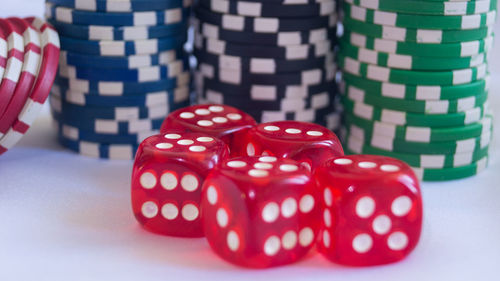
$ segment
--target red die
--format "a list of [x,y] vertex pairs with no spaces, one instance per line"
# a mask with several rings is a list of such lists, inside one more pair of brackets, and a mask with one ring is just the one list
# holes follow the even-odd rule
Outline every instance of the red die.
[[333,159],[316,169],[314,177],[317,184],[323,192],[324,204],[322,229],[319,236],[318,249],[328,258],[337,263],[354,266],[361,266],[385,264],[401,260],[413,250],[419,241],[422,224],[422,201],[419,183],[413,171],[407,164],[392,158],[368,155],[357,155]]
[[226,144],[220,140],[198,133],[171,133],[163,135],[156,135],[148,138],[142,142],[137,152],[132,175],[132,207],[137,220],[148,230],[161,234],[188,237],[203,237],[200,214],[201,187],[205,178],[210,170],[219,165],[221,161],[228,157],[229,152]]
[[308,170],[302,167],[296,161],[268,156],[260,157],[243,157],[226,160],[219,168],[210,174],[203,185],[202,204],[203,213],[202,217],[206,236],[211,246],[218,255],[231,262],[241,266],[261,268],[281,265],[295,262],[306,254],[314,244],[320,224],[319,216],[321,195],[313,181]]
[[326,128],[317,124],[295,121],[279,121],[275,122],[261,124],[255,127],[248,132],[244,147],[246,151],[238,153],[251,156],[256,155],[270,155],[278,157],[289,158],[297,161],[310,170],[320,165],[326,161],[332,158],[344,155],[341,143],[335,134]]
[[[196,105],[180,109],[175,111],[168,116],[163,123],[161,129],[162,133],[173,130],[185,132],[200,132],[223,140],[229,147],[232,152],[239,145],[240,145],[245,134],[248,130],[256,125],[256,121],[248,114],[236,108],[225,105]],[[231,154],[235,156],[241,156],[232,154]]]

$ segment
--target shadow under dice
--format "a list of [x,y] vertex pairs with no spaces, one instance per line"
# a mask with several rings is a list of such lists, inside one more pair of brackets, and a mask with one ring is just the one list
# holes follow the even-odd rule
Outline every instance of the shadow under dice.
[[223,162],[219,169],[212,172],[204,183],[202,198],[203,222],[206,236],[213,250],[224,259],[240,266],[262,268],[292,263],[305,256],[314,244],[319,227],[320,193],[313,182],[308,170],[295,161],[287,159],[280,159],[270,156],[260,157],[243,157],[231,159]]
[[337,263],[354,266],[379,265],[399,261],[408,255],[416,246],[419,240],[422,224],[422,202],[419,184],[415,175],[409,166],[398,160],[388,157],[365,155],[354,155],[330,160],[315,171],[314,177],[318,186],[323,192],[322,228],[319,234],[318,250],[328,258]]
[[[197,105],[184,108],[172,112],[164,121],[161,128],[162,133],[173,130],[184,132],[200,132],[220,139],[228,145],[231,151],[239,151],[242,149],[235,149],[243,142],[243,138],[248,130],[256,125],[256,121],[248,114],[236,108],[225,105],[219,105],[209,104],[207,105]],[[242,156],[232,154],[234,156]]]
[[344,155],[342,146],[337,136],[325,127],[315,124],[296,121],[277,121],[258,125],[249,131],[245,140],[245,151],[239,153],[239,154],[252,156],[257,155],[270,155],[278,157],[289,158],[297,161],[303,166],[311,170],[332,158]]
[[200,210],[201,187],[208,173],[228,157],[229,152],[226,144],[220,140],[200,133],[168,133],[153,136],[143,141],[138,150],[134,165],[132,179],[132,205],[134,214],[139,223],[152,232],[167,235],[187,237],[203,237],[203,230],[201,225]]

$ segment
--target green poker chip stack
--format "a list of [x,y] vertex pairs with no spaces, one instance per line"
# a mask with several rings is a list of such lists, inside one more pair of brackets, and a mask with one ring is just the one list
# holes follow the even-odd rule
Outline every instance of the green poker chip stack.
[[362,0],[346,0],[342,3],[344,14],[344,32],[339,41],[340,51],[338,57],[338,63],[342,70],[342,80],[340,85],[341,101],[344,111],[344,124],[342,132],[346,152],[352,154],[373,154],[389,156],[403,160],[413,167],[417,175],[424,181],[441,181],[461,179],[473,176],[486,168],[493,128],[493,115],[488,103],[489,85],[488,59],[493,43],[493,28],[496,18],[497,0],[380,0],[376,1]]

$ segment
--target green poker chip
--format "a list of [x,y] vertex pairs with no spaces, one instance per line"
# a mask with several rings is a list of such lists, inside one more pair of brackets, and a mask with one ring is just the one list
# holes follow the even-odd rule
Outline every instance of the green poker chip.
[[484,78],[487,73],[487,64],[482,64],[472,68],[463,69],[452,71],[416,71],[395,69],[364,63],[354,59],[339,54],[338,59],[339,66],[343,68],[344,72],[377,81],[384,82],[388,82],[415,85],[429,85],[438,86],[467,84]]
[[403,126],[427,127],[434,128],[457,127],[468,125],[479,122],[488,111],[488,104],[482,107],[479,107],[463,112],[448,114],[421,114],[385,109],[362,103],[352,101],[346,98],[342,98],[341,101],[345,112],[357,117],[370,121],[379,121],[385,123]]
[[381,25],[363,22],[351,19],[346,17],[343,21],[346,30],[369,36],[388,40],[392,40],[402,42],[410,42],[436,44],[457,43],[467,41],[480,40],[486,37],[493,35],[493,26],[483,27],[477,29],[459,30],[440,30],[418,29],[414,29]]
[[344,72],[342,78],[346,84],[341,86],[345,92],[348,92],[347,86],[351,88],[355,91],[361,91],[367,94],[397,99],[408,100],[448,100],[466,98],[481,94],[489,90],[490,80],[489,76],[483,79],[466,84],[447,86],[430,86],[410,85],[390,83],[386,83],[360,77]]
[[451,58],[468,57],[489,52],[493,46],[493,37],[491,36],[477,40],[445,44],[425,44],[414,42],[401,42],[377,38],[350,31],[348,25],[341,39],[355,46],[382,52],[406,55],[428,57]]
[[455,30],[476,29],[484,27],[491,26],[495,23],[496,15],[496,10],[493,10],[483,13],[471,15],[458,15],[440,16],[430,15],[410,14],[398,13],[369,9],[344,2],[343,6],[344,10],[344,18],[347,19],[360,21],[373,24],[406,28],[419,29]]
[[488,92],[464,98],[453,100],[423,101],[412,101],[390,98],[367,94],[360,91],[354,90],[346,83],[347,92],[343,93],[345,97],[355,102],[358,102],[382,108],[424,114],[447,114],[467,111],[477,107],[480,107],[484,105],[488,99]]
[[476,175],[483,171],[487,168],[488,164],[488,158],[487,156],[469,165],[454,168],[440,169],[434,169],[418,168],[412,167],[415,173],[420,180],[425,181],[431,181],[435,182],[440,181],[447,181],[463,179],[471,177]]
[[371,0],[344,0],[348,3],[360,6],[369,9],[380,10],[403,13],[414,14],[441,15],[468,15],[485,13],[496,9],[497,0],[485,0],[464,2],[446,1],[441,2],[433,1],[396,0],[379,0],[375,1]]
[[439,128],[412,126],[403,126],[376,121],[372,122],[346,113],[345,120],[345,124],[350,130],[354,134],[358,137],[366,137],[370,138],[376,135],[401,140],[407,142],[430,143],[455,141],[474,138],[490,133],[492,130],[492,116],[487,116],[480,120],[482,121],[459,127],[451,127]]

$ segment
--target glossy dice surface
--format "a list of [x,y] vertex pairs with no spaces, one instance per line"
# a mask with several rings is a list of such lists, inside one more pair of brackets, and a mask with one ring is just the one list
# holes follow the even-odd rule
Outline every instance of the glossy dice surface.
[[299,165],[296,161],[268,156],[261,157],[245,157],[235,158],[225,161],[218,170],[213,171],[204,183],[202,196],[203,222],[206,236],[213,250],[224,259],[240,266],[262,268],[276,266],[295,262],[306,254],[314,244],[319,226],[320,195],[307,169]]
[[242,142],[242,138],[248,130],[256,125],[256,121],[248,114],[236,108],[225,105],[220,105],[211,104],[207,105],[196,105],[177,110],[170,114],[165,120],[161,128],[162,133],[171,130],[176,130],[186,132],[200,132],[221,139],[229,146],[230,150],[235,150]]
[[290,158],[297,161],[310,170],[315,168],[329,159],[344,155],[341,143],[335,134],[326,128],[317,124],[295,121],[280,121],[261,124],[255,127],[248,132],[244,147],[245,151],[239,154],[254,155],[270,155],[278,157]]
[[220,140],[200,133],[168,133],[150,137],[142,142],[137,152],[132,175],[132,205],[134,214],[139,223],[152,232],[167,235],[189,237],[203,237],[200,214],[201,187],[208,173],[224,159],[228,157],[228,149],[226,144]]
[[337,263],[354,266],[363,266],[384,264],[398,261],[407,256],[415,247],[419,240],[422,224],[422,207],[421,194],[418,180],[409,166],[398,160],[388,157],[365,155],[357,155],[338,158],[329,161],[317,169],[314,176],[317,184],[323,193],[322,228],[319,235],[318,250],[328,258]]

